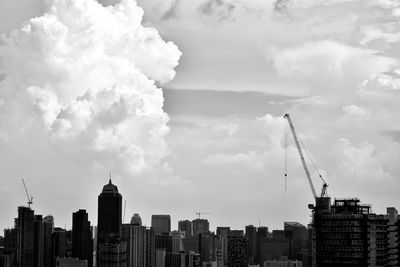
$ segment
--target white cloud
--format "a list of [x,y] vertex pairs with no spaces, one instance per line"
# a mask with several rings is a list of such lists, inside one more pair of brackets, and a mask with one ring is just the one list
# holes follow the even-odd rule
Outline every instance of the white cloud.
[[362,117],[368,114],[367,113],[363,108],[362,108],[356,105],[348,105],[343,107],[343,110],[346,114],[351,116]]
[[[12,141],[17,134],[21,138],[38,137],[49,146],[61,146],[60,154],[69,153],[73,150],[81,151],[87,158],[81,160],[93,161],[89,154],[94,153],[97,162],[112,157],[114,161],[124,169],[134,172],[139,172],[156,164],[167,154],[167,148],[164,138],[168,131],[168,117],[163,110],[163,92],[154,84],[167,82],[173,78],[181,53],[173,43],[163,41],[155,29],[142,27],[141,22],[143,12],[134,1],[125,0],[114,6],[104,7],[93,0],[54,0],[47,2],[47,12],[42,16],[33,18],[20,29],[13,30],[9,35],[4,37],[5,44],[0,47],[0,70],[4,78],[0,83],[0,99],[2,99],[0,129],[3,142],[10,142],[8,149],[13,150]],[[51,160],[63,160],[61,156]],[[68,143],[63,148],[63,142]]]

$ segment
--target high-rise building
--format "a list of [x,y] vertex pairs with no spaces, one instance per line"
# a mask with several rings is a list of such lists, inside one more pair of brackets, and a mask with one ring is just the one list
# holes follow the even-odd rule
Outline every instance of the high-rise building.
[[72,257],[77,258],[80,260],[87,260],[87,267],[93,267],[93,242],[91,228],[90,223],[88,220],[88,215],[86,210],[80,210],[73,213],[72,226]]
[[67,231],[64,229],[59,227],[55,227],[53,231],[52,238],[52,247],[51,252],[52,256],[50,256],[51,262],[52,260],[52,265],[50,266],[54,266],[55,260],[58,257],[63,258],[68,256],[67,253]]
[[247,247],[248,254],[248,258],[249,264],[255,265],[253,264],[258,263],[258,250],[257,233],[257,229],[256,227],[252,225],[249,225],[245,227],[245,235],[248,241],[248,249]]
[[189,237],[193,235],[192,224],[193,223],[189,220],[182,220],[178,222],[178,230],[185,233],[185,237]]
[[236,234],[232,235],[228,235],[228,266],[231,267],[244,267],[248,266],[247,257],[248,253],[247,252],[247,239],[245,236]]
[[146,267],[155,267],[156,261],[156,257],[155,240],[155,236],[154,229],[151,227],[146,229]]
[[207,219],[199,219],[199,218],[192,221],[193,230],[193,234],[196,236],[201,233],[204,233],[209,232],[209,223]]
[[217,227],[216,231],[217,233],[217,235],[221,236],[222,240],[222,247],[223,263],[226,267],[228,263],[228,238],[230,230],[230,227]]
[[15,228],[17,231],[17,245],[18,243],[17,252],[17,259],[19,267],[30,267],[34,266],[34,211],[28,207],[24,207],[20,206],[22,207],[18,207],[18,217],[15,221]]
[[99,267],[126,267],[127,248],[127,244],[125,240],[121,239],[120,234],[120,230],[122,222],[122,197],[118,190],[117,186],[113,185],[111,179],[110,179],[108,184],[104,185],[102,192],[98,197],[98,222],[97,235],[96,266]]
[[118,190],[117,186],[113,185],[111,179],[110,179],[108,184],[104,185],[103,189],[101,193],[98,197],[98,228],[97,233],[99,238],[107,236],[118,236],[122,222],[122,197]]
[[42,267],[43,265],[43,257],[44,253],[43,246],[43,228],[42,215],[34,215],[34,259],[35,267]]
[[146,226],[141,226],[130,224],[123,224],[121,228],[121,237],[126,241],[127,245],[127,267],[142,267],[146,266]]
[[313,208],[313,240],[312,244],[313,266],[322,266],[326,267],[341,266],[384,266],[387,255],[387,227],[389,223],[389,219],[384,215],[379,215],[372,213],[370,205],[364,205],[360,204],[360,200],[355,198],[349,199],[336,199],[331,206],[330,198],[325,197],[316,199],[316,204]]
[[142,226],[142,221],[140,216],[138,215],[140,214],[134,213],[134,215],[132,216],[130,224],[138,226]]
[[307,256],[308,250],[308,232],[307,227],[297,222],[284,222],[284,226],[285,238],[289,239],[289,259],[294,260],[306,260],[302,258],[304,253],[305,256]]
[[155,235],[155,248],[158,249],[166,249],[167,254],[168,253],[177,253],[182,250],[182,244],[181,237],[178,235],[174,235],[169,233],[165,233],[163,234]]
[[167,266],[165,264],[166,250],[164,249],[156,249],[155,254],[156,256],[155,267],[163,267]]
[[2,262],[3,266],[16,266],[18,265],[17,258],[17,250],[18,246],[17,237],[17,232],[15,228],[11,229],[5,229],[4,232],[4,249],[2,255]]
[[223,237],[219,235],[216,235],[212,232],[204,232],[206,233],[201,233],[198,235],[199,239],[199,247],[201,263],[212,262],[217,262],[219,266],[223,266]]
[[53,267],[53,244],[52,246],[53,240],[54,220],[54,219],[52,215],[48,215],[43,218],[43,267]]
[[169,233],[171,230],[171,219],[170,215],[152,215],[151,220],[151,225],[154,230],[155,234]]
[[387,266],[390,267],[394,267],[394,266],[398,267],[400,265],[399,262],[398,248],[396,248],[400,245],[399,241],[400,237],[398,234],[397,224],[398,220],[398,210],[393,207],[388,207],[387,210],[387,215],[389,222],[387,230],[388,234],[387,233],[388,245]]

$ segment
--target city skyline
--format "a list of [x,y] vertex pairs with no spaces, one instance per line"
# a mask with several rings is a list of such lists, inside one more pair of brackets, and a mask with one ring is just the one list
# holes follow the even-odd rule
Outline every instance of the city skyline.
[[[211,229],[229,224],[234,228],[260,224],[279,230],[284,221],[297,221],[305,225],[310,221],[308,205],[314,201],[294,143],[290,141],[286,147],[285,134],[291,139],[283,114],[289,113],[308,151],[329,185],[328,193],[332,198],[357,197],[372,204],[376,213],[384,213],[386,207],[399,206],[400,170],[400,125],[396,118],[399,113],[400,72],[399,29],[400,4],[395,1],[338,0],[330,2],[295,0],[284,1],[206,0],[199,1],[159,0],[103,0],[104,7],[91,0],[17,0],[0,2],[0,110],[0,208],[2,212],[0,228],[11,227],[17,206],[27,201],[20,178],[24,179],[33,198],[33,209],[39,214],[53,214],[57,226],[72,225],[71,213],[85,208],[91,222],[96,222],[96,199],[110,172],[127,204],[125,221],[136,212],[148,226],[152,214],[171,214],[172,228],[177,228],[177,220],[197,218],[196,212],[208,213]],[[314,186],[319,193],[322,184],[311,170]]]

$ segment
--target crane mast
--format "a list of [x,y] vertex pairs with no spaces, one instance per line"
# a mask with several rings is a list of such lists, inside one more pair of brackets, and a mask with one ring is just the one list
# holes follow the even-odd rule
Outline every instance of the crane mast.
[[[295,142],[301,161],[306,174],[307,179],[311,189],[314,198],[318,198],[313,184],[311,178],[310,173],[307,166],[300,144],[299,138],[297,136],[295,129],[293,125],[289,114],[285,114],[283,118],[286,118],[288,122]],[[323,183],[323,185],[320,198],[321,197],[326,197],[326,190],[328,186],[322,176],[322,175],[318,174]]]
[[30,207],[30,205],[33,204],[33,197],[29,195],[26,185],[24,181],[24,179],[21,179],[23,183],[24,188],[27,196],[28,201],[27,202],[29,209]]

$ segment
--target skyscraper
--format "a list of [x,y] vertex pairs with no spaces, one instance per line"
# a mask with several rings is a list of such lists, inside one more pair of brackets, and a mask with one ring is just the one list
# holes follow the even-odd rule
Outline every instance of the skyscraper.
[[379,215],[372,213],[370,205],[361,205],[360,200],[356,198],[348,199],[335,199],[333,204],[330,203],[330,198],[317,198],[315,207],[313,207],[313,237],[312,244],[313,266],[348,266],[384,266],[387,255],[387,228],[389,224],[389,219],[384,215]]
[[53,248],[52,244],[53,236],[52,238],[54,227],[54,219],[52,215],[48,215],[43,218],[43,266],[46,267],[52,267],[53,265],[53,257],[52,248]]
[[140,226],[142,226],[142,221],[140,215],[136,213],[135,212],[131,219],[131,222],[129,222],[133,225]]
[[93,263],[93,242],[91,229],[90,224],[88,220],[88,215],[85,210],[80,210],[74,213],[73,212],[72,229],[72,256],[81,260],[87,260],[87,267],[92,267]]
[[113,185],[111,179],[110,179],[108,184],[104,185],[103,189],[101,193],[98,197],[98,234],[99,238],[105,236],[119,235],[120,227],[122,223],[122,197],[118,190],[117,186]]
[[44,254],[43,245],[43,228],[42,215],[34,215],[34,259],[35,267],[42,267],[43,265],[43,258]]
[[122,197],[118,190],[117,186],[113,185],[110,179],[108,184],[104,185],[102,192],[98,197],[98,214],[97,249],[96,253],[97,261],[97,267],[122,267],[126,266],[126,253],[127,246],[126,242],[120,238],[120,230],[122,222]]
[[18,207],[18,217],[15,221],[15,227],[17,231],[17,241],[18,245],[17,250],[17,259],[19,267],[30,267],[34,266],[34,211],[28,207],[24,207],[20,206],[22,207]]
[[248,245],[247,249],[248,253],[248,259],[250,264],[253,264],[258,263],[258,250],[257,233],[257,229],[256,227],[252,225],[248,225],[245,229],[245,235],[248,241]]
[[201,233],[204,233],[209,232],[209,223],[207,219],[196,219],[192,221],[193,229],[193,234],[196,236]]
[[182,220],[178,222],[178,230],[184,232],[185,232],[185,237],[189,237],[193,235],[192,222],[189,220]]
[[145,266],[146,257],[146,227],[142,226],[139,226],[131,224],[123,224],[121,230],[121,236],[127,243],[127,267],[140,267]]
[[151,220],[151,226],[153,227],[155,234],[169,233],[171,230],[171,219],[170,215],[152,215]]

